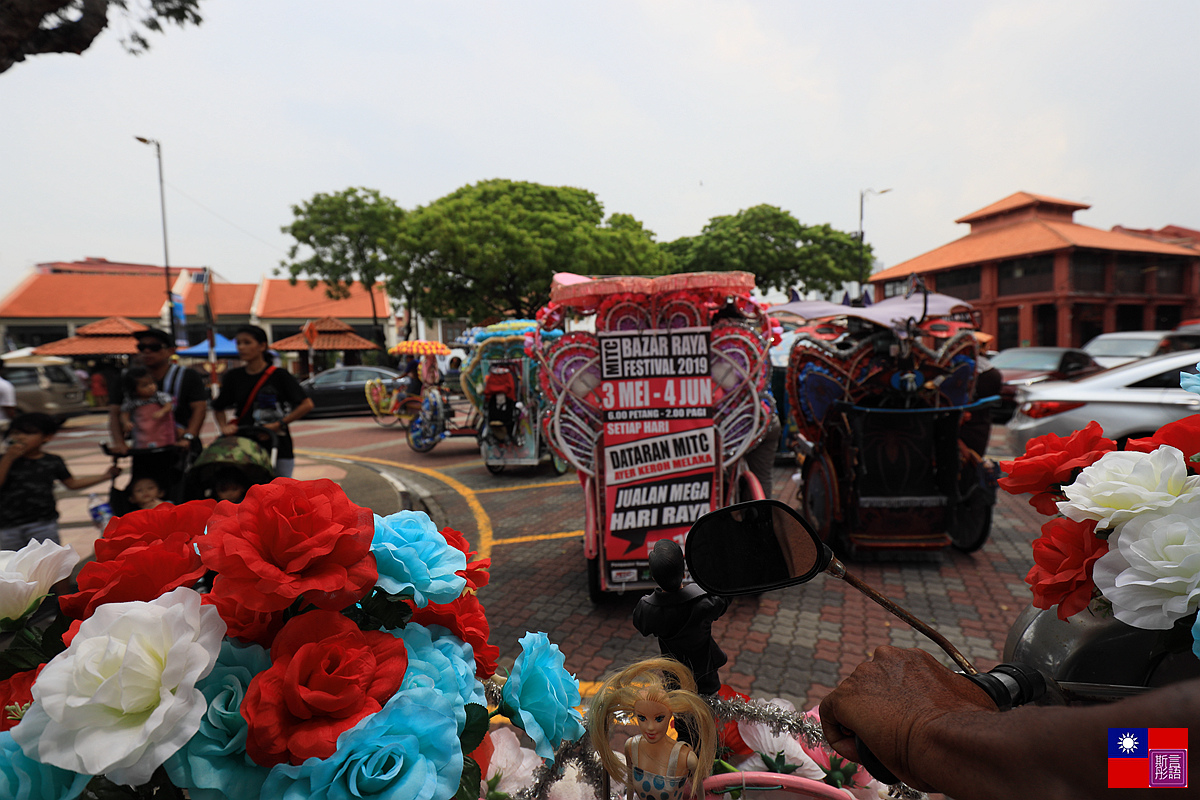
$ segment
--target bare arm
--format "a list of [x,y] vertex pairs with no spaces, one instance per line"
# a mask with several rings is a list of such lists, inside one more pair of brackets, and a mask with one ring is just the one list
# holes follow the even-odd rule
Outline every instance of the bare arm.
[[155,414],[156,419],[160,419],[172,413],[174,409],[173,402],[169,401],[164,403],[163,403],[161,407]]
[[63,485],[72,490],[77,490],[87,488],[116,477],[121,474],[121,470],[118,466],[113,465],[104,473],[98,475],[84,476],[73,476],[70,478],[62,480]]
[[185,433],[191,434],[198,437],[203,426],[204,420],[207,410],[207,404],[205,400],[190,402],[189,407],[191,412]]
[[26,445],[14,442],[8,446],[2,457],[0,455],[0,485],[3,485],[6,481],[12,465],[27,449]]
[[1016,797],[1065,798],[1130,797],[1137,795],[1107,788],[1107,728],[1112,727],[1186,727],[1200,718],[1200,680],[1176,684],[1113,704],[1079,707],[1025,707],[1001,714],[978,687],[941,665],[925,651],[879,647],[872,660],[863,664],[820,704],[823,731],[839,755],[859,760],[852,732],[857,733],[883,763],[913,787],[945,793],[961,800],[999,800]]
[[120,405],[110,404],[109,407],[108,421],[110,441],[110,450],[119,455],[124,455],[128,453],[128,448],[125,442],[124,437],[122,414]]

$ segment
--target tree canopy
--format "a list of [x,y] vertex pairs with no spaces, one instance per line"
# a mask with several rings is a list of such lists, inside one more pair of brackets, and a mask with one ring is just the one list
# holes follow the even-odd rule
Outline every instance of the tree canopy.
[[[698,236],[681,238],[661,246],[673,257],[673,272],[744,270],[753,274],[760,289],[786,290],[800,287],[825,293],[835,290],[842,282],[857,279],[861,262],[858,236],[837,230],[826,224],[806,226],[788,212],[774,206],[763,204],[729,215],[713,217]],[[867,264],[871,263],[871,247],[867,245],[861,255]]]
[[[291,207],[295,220],[281,229],[296,240],[289,250],[289,260],[280,263],[287,270],[293,283],[299,278],[305,278],[311,287],[324,282],[327,294],[331,299],[345,298],[356,281],[366,288],[371,298],[374,328],[377,339],[380,335],[378,311],[389,313],[391,309],[377,309],[372,288],[387,275],[397,277],[405,265],[392,263],[391,256],[405,213],[393,200],[380,194],[376,189],[349,188],[341,192],[330,194],[317,193],[311,200]],[[308,258],[296,259],[303,247]]]
[[665,272],[668,260],[654,240],[654,235],[628,214],[613,214],[605,224],[602,205],[593,193],[583,189],[495,179],[463,187],[411,213],[405,221],[399,245],[409,261],[408,271],[398,270],[393,280],[409,280],[421,289],[413,294],[414,307],[427,316],[457,317],[475,320],[505,316],[532,317],[547,300],[553,273],[566,271],[588,274],[651,274]]
[[4,0],[0,5],[0,73],[29,56],[50,53],[81,53],[88,48],[109,23],[109,9],[115,6],[131,23],[131,31],[121,43],[130,53],[139,54],[149,49],[149,42],[138,29],[160,32],[164,21],[182,26],[201,24],[202,19],[198,11],[200,0],[147,0],[142,16],[135,18],[129,8],[129,0]]

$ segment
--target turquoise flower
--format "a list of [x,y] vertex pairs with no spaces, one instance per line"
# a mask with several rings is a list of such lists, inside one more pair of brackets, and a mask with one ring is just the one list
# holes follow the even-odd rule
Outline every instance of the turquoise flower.
[[325,759],[310,758],[298,766],[283,764],[273,767],[262,789],[260,800],[450,800],[458,791],[464,760],[454,721],[454,701],[433,688],[418,687],[400,690],[378,713],[369,716],[338,737],[336,753]]
[[456,731],[461,733],[466,723],[466,703],[474,702],[487,707],[481,685],[475,677],[475,664],[470,646],[462,643],[438,625],[434,630],[415,623],[410,623],[403,628],[389,632],[405,642],[409,662],[399,691],[415,688],[434,688],[451,699],[457,723]]
[[[1180,383],[1182,388],[1190,392],[1200,394],[1200,374],[1181,372],[1180,374],[1181,378]],[[1197,368],[1200,369],[1200,364],[1197,364]]]
[[239,709],[247,688],[252,678],[269,667],[271,662],[266,650],[257,645],[241,645],[225,639],[215,666],[208,676],[197,683],[207,702],[207,710],[196,733],[182,749],[167,759],[164,766],[174,786],[188,789],[192,800],[224,800],[231,797],[256,797],[269,770],[254,763],[246,753],[247,724]]
[[26,756],[19,745],[13,739],[9,730],[0,733],[0,796],[9,800],[73,800],[83,793],[91,777],[39,762]]
[[503,689],[502,696],[505,709],[513,723],[522,728],[533,741],[538,755],[546,759],[553,758],[555,749],[562,740],[574,741],[584,734],[581,715],[575,708],[582,702],[577,679],[564,669],[565,658],[556,645],[550,643],[545,633],[528,633],[519,640],[522,650]]
[[458,598],[466,587],[466,579],[456,573],[466,569],[466,558],[463,552],[449,545],[428,516],[424,512],[402,511],[387,517],[375,516],[375,532],[371,547],[379,572],[378,586],[391,594],[411,594],[417,607],[424,607],[430,602],[446,605]]
[[1192,648],[1195,655],[1200,659],[1200,615],[1198,615],[1195,623],[1192,629],[1193,644]]

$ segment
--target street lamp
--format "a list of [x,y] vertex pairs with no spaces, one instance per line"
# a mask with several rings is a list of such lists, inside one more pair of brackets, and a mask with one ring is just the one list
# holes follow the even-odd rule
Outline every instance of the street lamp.
[[177,337],[171,281],[169,270],[169,261],[163,173],[161,150],[161,145],[159,141],[139,136],[134,136],[138,141],[155,147],[157,156],[160,190],[160,202],[162,221],[164,260],[164,275],[168,305],[168,316],[170,323],[170,330],[172,342],[177,341]]
[[877,191],[869,188],[860,191],[859,224],[858,236],[859,240],[859,269],[858,284],[859,296],[857,304],[861,306],[865,293],[864,287],[866,268],[863,223],[864,203],[866,195],[870,194],[881,195],[890,192],[891,188]]

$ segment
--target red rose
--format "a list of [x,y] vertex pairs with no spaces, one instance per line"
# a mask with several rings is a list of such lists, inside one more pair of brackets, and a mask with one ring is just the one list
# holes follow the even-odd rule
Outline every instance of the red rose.
[[1029,502],[1042,513],[1055,513],[1054,503],[1062,497],[1060,487],[1073,481],[1077,471],[1090,466],[1107,452],[1116,450],[1116,442],[1103,437],[1100,424],[1092,420],[1085,428],[1063,438],[1051,433],[1029,440],[1024,455],[1012,461],[1001,461],[1000,466],[1007,474],[998,484],[1010,493],[1017,494],[1029,492],[1035,495]]
[[111,560],[89,562],[81,570],[78,577],[78,592],[60,597],[60,608],[69,617],[80,620],[90,617],[97,607],[107,603],[133,601],[150,601],[178,587],[193,585],[206,571],[192,543],[192,533],[182,530],[171,534],[164,539],[146,544],[131,544]]
[[1152,437],[1128,440],[1125,447],[1126,451],[1152,452],[1162,445],[1167,445],[1177,448],[1183,453],[1188,469],[1194,473],[1200,471],[1200,463],[1188,460],[1194,455],[1200,452],[1200,415],[1193,415],[1162,426]]
[[269,484],[252,486],[241,504],[219,503],[208,525],[208,534],[197,541],[204,564],[218,573],[212,592],[232,599],[254,611],[269,612],[285,609],[300,597],[321,609],[342,610],[368,595],[379,576],[370,548],[374,530],[373,513],[350,502],[340,487],[330,480],[300,481],[280,477]]
[[215,607],[227,626],[227,635],[245,642],[252,642],[269,649],[274,639],[286,620],[283,611],[267,612],[254,611],[237,602],[236,598],[208,593],[201,596],[201,602]]
[[1047,522],[1042,528],[1042,535],[1032,543],[1035,564],[1029,571],[1025,579],[1032,588],[1034,598],[1033,605],[1046,610],[1058,604],[1058,617],[1064,620],[1084,609],[1092,599],[1094,587],[1092,575],[1095,561],[1108,552],[1108,542],[1094,535],[1096,520],[1077,522],[1065,517],[1058,517]]
[[471,551],[468,542],[462,533],[446,526],[440,531],[450,545],[460,550],[466,557],[467,562],[466,569],[456,573],[466,578],[468,591],[476,590],[488,584],[490,579],[489,569],[491,562],[490,558],[471,560],[477,553]]
[[9,711],[3,710],[12,705],[23,706],[32,702],[32,686],[39,674],[46,665],[41,663],[36,669],[15,673],[9,678],[0,682],[0,731],[6,731],[18,724],[19,720],[9,718]]
[[[724,758],[720,751],[725,751],[734,756],[747,756],[752,754],[753,750],[746,744],[742,738],[736,721],[729,721],[719,728],[718,757]],[[726,685],[722,684],[718,692],[718,696],[727,700],[737,698],[748,702],[750,697],[737,691]]]
[[483,607],[474,593],[464,593],[451,604],[428,603],[424,608],[414,608],[413,621],[425,626],[438,625],[446,628],[472,647],[477,668],[476,676],[484,680],[495,673],[500,649],[489,643],[490,627],[485,615]]
[[165,503],[153,509],[137,510],[111,520],[101,538],[94,541],[97,561],[107,561],[117,557],[126,548],[135,544],[147,544],[164,539],[177,532],[187,532],[193,540],[202,535],[216,505],[216,500],[199,500],[177,505]]
[[380,631],[364,632],[340,613],[317,610],[292,618],[276,636],[271,648],[272,666],[252,679],[240,708],[247,725],[246,751],[254,762],[265,767],[287,762],[298,766],[309,757],[325,758],[335,753],[337,737],[368,715],[377,712],[400,687],[407,667],[407,649],[402,639]]

